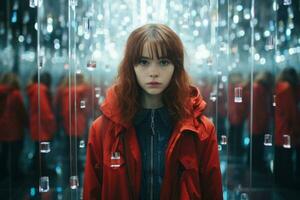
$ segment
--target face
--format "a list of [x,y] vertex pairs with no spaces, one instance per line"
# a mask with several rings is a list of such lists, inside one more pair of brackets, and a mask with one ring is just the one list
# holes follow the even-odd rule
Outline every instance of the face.
[[[164,90],[166,89],[169,84],[171,79],[174,72],[174,66],[169,59],[161,57],[158,58],[154,56],[151,59],[151,53],[150,48],[146,45],[144,45],[142,56],[139,60],[138,64],[134,66],[134,70],[137,78],[138,83],[143,90],[145,94],[153,96],[161,95]],[[163,55],[159,49],[159,55]]]

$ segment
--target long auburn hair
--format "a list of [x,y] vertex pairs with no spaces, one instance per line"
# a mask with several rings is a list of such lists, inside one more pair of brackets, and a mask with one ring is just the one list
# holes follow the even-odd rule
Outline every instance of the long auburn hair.
[[[169,59],[174,66],[174,72],[171,80],[167,88],[163,91],[162,100],[163,103],[167,108],[169,112],[173,123],[175,123],[181,119],[185,118],[190,115],[190,110],[187,101],[189,100],[190,92],[190,79],[184,68],[184,47],[179,37],[172,29],[165,25],[161,24],[146,24],[146,25],[139,27],[130,34],[126,44],[124,56],[120,64],[116,81],[116,93],[118,105],[124,122],[131,122],[133,119],[135,114],[141,107],[140,99],[142,90],[138,83],[134,70],[134,66],[138,64],[143,52],[143,48],[145,44],[149,45],[150,49],[151,58],[155,57],[165,57]],[[159,55],[160,53],[164,55]]]

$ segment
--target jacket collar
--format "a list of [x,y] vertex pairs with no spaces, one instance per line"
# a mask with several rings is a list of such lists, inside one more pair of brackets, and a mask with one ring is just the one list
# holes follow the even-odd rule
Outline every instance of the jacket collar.
[[[184,119],[183,119],[177,123],[178,131],[182,133],[185,131],[190,131],[194,133],[198,133],[199,131],[198,127],[200,122],[199,119],[206,107],[206,103],[203,99],[200,93],[199,89],[193,86],[190,86],[190,98],[188,102],[187,103],[189,108],[191,112],[191,114],[188,118]],[[115,134],[117,135],[121,133],[123,129],[130,129],[133,125],[134,124],[124,123],[122,119],[119,108],[117,106],[117,100],[115,90],[115,85],[114,85],[108,89],[106,95],[105,101],[103,103],[100,108],[103,114],[115,123]]]

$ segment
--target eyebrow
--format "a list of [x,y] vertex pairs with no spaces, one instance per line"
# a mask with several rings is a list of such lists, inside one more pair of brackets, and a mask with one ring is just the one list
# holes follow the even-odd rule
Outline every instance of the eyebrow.
[[[144,56],[141,56],[140,59],[147,59],[152,60],[153,58],[148,57]],[[169,59],[166,57],[160,57],[157,59]]]

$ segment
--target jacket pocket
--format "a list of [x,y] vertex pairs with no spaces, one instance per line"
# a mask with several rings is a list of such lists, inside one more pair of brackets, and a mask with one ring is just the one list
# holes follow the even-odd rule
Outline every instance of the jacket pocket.
[[180,178],[179,182],[180,190],[180,200],[201,200],[201,192],[199,180],[199,171],[197,163],[197,161],[191,157],[184,157],[179,159],[180,163]]

